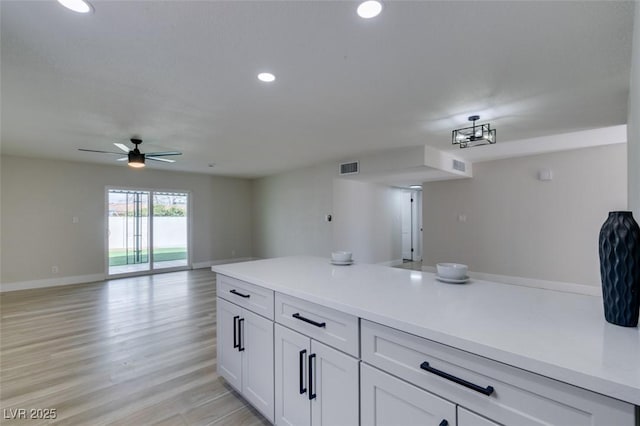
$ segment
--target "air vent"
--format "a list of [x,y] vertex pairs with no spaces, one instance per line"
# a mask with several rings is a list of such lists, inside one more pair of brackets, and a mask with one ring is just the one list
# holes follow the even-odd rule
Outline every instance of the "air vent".
[[352,162],[344,163],[340,164],[340,175],[347,175],[358,174],[359,172],[359,162],[355,161],[356,162]]
[[465,172],[466,168],[466,164],[462,161],[456,160],[454,158],[453,163],[453,169],[456,170],[463,172]]

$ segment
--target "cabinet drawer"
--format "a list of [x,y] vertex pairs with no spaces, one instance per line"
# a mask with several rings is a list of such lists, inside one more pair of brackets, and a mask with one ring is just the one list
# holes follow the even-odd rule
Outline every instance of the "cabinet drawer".
[[361,425],[366,426],[398,426],[447,425],[454,426],[456,422],[456,405],[377,369],[361,363]]
[[461,407],[458,407],[457,412],[457,426],[501,426],[496,423],[480,416],[465,409]]
[[279,293],[275,293],[275,321],[326,344],[334,347],[355,357],[359,356],[359,341],[358,318],[323,306]]
[[229,277],[217,274],[217,296],[223,298],[251,311],[272,320],[274,319],[274,291]]
[[552,424],[569,425],[634,425],[634,406],[623,402],[463,351],[381,325],[363,320],[361,324],[362,340],[362,360],[368,363],[479,414],[504,425],[547,425]]

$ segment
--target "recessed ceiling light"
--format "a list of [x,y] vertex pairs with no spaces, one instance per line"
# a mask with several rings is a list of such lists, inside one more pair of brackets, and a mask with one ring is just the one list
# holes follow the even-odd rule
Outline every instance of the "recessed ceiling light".
[[377,16],[381,13],[382,9],[382,3],[377,0],[368,0],[361,3],[360,4],[357,9],[357,14],[364,19],[368,19],[373,18]]
[[88,13],[92,11],[92,6],[87,2],[83,0],[58,0],[59,3],[65,7],[73,11],[80,13]]
[[265,82],[271,82],[275,81],[276,78],[274,74],[266,72],[262,72],[264,73],[259,73],[257,77],[260,81]]
[[412,189],[416,189],[419,190],[417,189],[421,190],[422,189],[422,185],[410,185],[409,188]]

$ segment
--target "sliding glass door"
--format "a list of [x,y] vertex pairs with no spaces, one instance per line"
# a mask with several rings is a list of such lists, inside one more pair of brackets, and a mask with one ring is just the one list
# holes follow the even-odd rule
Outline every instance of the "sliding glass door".
[[154,192],[152,197],[153,205],[153,269],[184,266],[188,265],[188,243],[187,239],[188,231],[188,194],[184,193],[162,192]]
[[108,238],[107,259],[108,275],[130,274],[170,268],[184,268],[189,266],[188,237],[189,193],[124,189],[107,189]]

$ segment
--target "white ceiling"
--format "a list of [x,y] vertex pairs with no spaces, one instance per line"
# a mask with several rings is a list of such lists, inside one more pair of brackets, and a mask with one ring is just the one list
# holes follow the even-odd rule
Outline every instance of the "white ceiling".
[[[55,1],[1,1],[1,149],[3,154],[44,157],[116,164],[113,156],[81,152],[77,148],[113,150],[112,142],[122,142],[137,134],[145,141],[141,150],[180,150],[185,154],[174,165],[152,165],[157,168],[250,177],[261,176],[328,160],[353,159],[359,154],[389,148],[426,145],[450,150],[451,129],[467,125],[466,116],[477,113],[497,128],[498,143],[626,123],[630,65],[633,2],[445,1],[386,1],[382,15],[368,21],[355,14],[356,1],[92,1],[95,12],[87,16],[70,12]],[[277,81],[266,85],[255,78],[264,69],[276,73]]]

